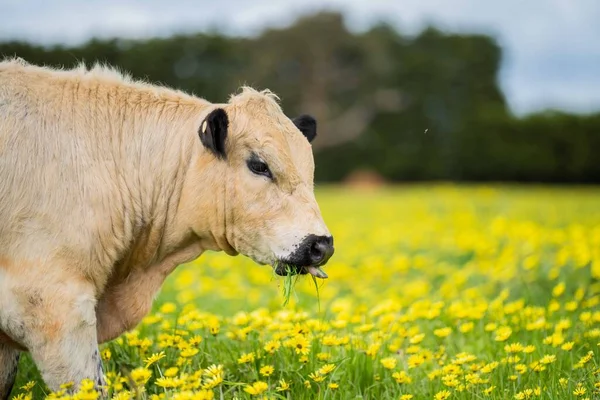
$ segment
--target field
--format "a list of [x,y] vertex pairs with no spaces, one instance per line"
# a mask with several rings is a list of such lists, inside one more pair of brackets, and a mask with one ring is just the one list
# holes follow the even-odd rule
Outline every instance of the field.
[[[298,278],[290,304],[284,305],[282,278],[244,258],[212,253],[178,269],[164,287],[151,315],[134,331],[101,348],[112,397],[118,399],[405,399],[591,399],[600,397],[600,188],[422,186],[418,185],[368,192],[354,192],[347,189],[321,188],[316,192],[324,216],[335,238],[336,253],[325,269],[330,278],[317,284],[307,276]],[[28,358],[23,359],[14,398],[42,398],[46,392]],[[76,398],[93,399],[97,395],[86,387]]]

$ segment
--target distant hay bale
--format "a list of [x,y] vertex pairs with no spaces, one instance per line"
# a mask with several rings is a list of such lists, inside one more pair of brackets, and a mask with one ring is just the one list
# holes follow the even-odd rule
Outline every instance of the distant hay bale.
[[375,171],[368,169],[357,169],[348,174],[344,180],[344,184],[351,187],[363,189],[369,189],[378,188],[387,185],[385,178]]

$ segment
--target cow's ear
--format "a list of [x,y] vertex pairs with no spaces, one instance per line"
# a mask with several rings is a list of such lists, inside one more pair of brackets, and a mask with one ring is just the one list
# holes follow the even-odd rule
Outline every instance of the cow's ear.
[[307,139],[311,143],[317,134],[316,130],[317,126],[316,120],[312,116],[308,115],[302,115],[292,120],[296,126],[303,134]]
[[227,114],[222,108],[217,108],[209,113],[200,125],[199,132],[199,136],[202,144],[218,158],[226,159],[225,148],[225,141],[227,137],[228,126],[229,122]]

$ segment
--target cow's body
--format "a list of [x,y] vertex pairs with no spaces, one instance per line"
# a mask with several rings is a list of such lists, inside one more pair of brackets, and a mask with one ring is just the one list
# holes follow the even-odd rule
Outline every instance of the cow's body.
[[[223,250],[230,254],[241,252],[261,261],[268,258],[253,248],[241,250],[250,239],[241,240],[230,227],[237,221],[223,199],[233,183],[223,183],[224,168],[232,168],[236,161],[233,155],[226,163],[219,160],[225,149],[210,141],[219,139],[201,134],[219,128],[215,118],[228,118],[212,111],[222,106],[176,91],[131,81],[109,69],[58,71],[29,65],[20,60],[0,62],[0,400],[8,395],[20,349],[28,349],[50,387],[88,377],[102,384],[101,365],[96,344],[111,339],[136,325],[147,312],[164,279],[177,265],[197,258],[204,250]],[[307,176],[295,172],[298,165],[306,162],[306,146],[293,133],[277,146],[287,152],[290,145],[303,147],[283,166],[291,171],[290,183],[280,178],[278,184],[306,201],[314,201],[303,182],[312,177],[312,169]],[[274,116],[278,130],[295,130],[294,125],[271,105],[272,100],[251,93],[245,103],[223,106],[238,125],[247,120],[239,116],[240,109],[264,109]],[[248,182],[249,188],[267,184],[244,172],[243,178],[230,177],[227,182]],[[312,225],[322,230],[319,209],[309,205],[319,219]],[[228,141],[244,140],[244,133]]]
[[[174,91],[125,82],[109,70],[96,69],[90,72],[52,71],[13,61],[0,64],[0,332],[0,344],[32,349],[52,335],[60,336],[68,330],[86,327],[58,327],[57,316],[79,313],[90,334],[95,334],[95,306],[99,303],[98,341],[110,339],[135,325],[146,314],[153,298],[167,274],[178,264],[198,257],[204,249],[217,247],[177,233],[177,209],[191,153],[193,136],[181,134],[186,126],[193,132],[201,116],[210,110],[210,103]],[[52,377],[52,361],[32,352],[49,382],[59,381],[63,376]],[[65,358],[69,349],[78,349],[73,344],[64,343]],[[79,365],[78,369],[83,373],[96,366]],[[35,331],[44,332],[43,337],[35,337]],[[0,372],[5,368],[0,361]]]

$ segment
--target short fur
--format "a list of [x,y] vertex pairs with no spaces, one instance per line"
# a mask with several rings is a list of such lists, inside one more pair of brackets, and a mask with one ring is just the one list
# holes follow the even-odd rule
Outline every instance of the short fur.
[[[191,261],[207,250],[222,250],[232,255],[242,253],[263,264],[286,258],[307,235],[329,235],[313,195],[314,162],[309,144],[291,120],[283,114],[274,94],[245,87],[225,104],[217,104],[177,91],[133,80],[111,68],[100,66],[62,70],[38,67],[17,59],[0,62],[0,361],[0,395],[1,400],[14,377],[12,365],[17,349],[29,350],[50,389],[58,389],[61,383],[89,378],[103,383],[97,344],[111,339],[134,327],[148,311],[165,278],[181,263]],[[227,140],[213,143],[213,152],[197,137],[204,119],[220,108],[228,118]],[[260,154],[278,180],[268,181],[251,173],[245,164],[250,152]]]

